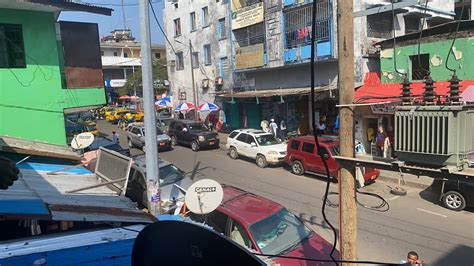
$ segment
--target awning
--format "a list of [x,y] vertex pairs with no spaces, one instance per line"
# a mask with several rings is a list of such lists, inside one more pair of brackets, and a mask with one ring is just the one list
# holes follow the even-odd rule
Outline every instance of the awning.
[[[372,103],[392,101],[392,102],[401,100],[402,87],[401,83],[375,83],[369,84],[365,84],[355,91],[355,103]],[[450,83],[447,81],[440,81],[434,83],[434,90],[436,95],[444,96],[449,95],[449,87]],[[424,82],[414,82],[410,85],[411,89],[412,97],[416,99],[421,99],[424,91]],[[460,82],[460,91],[462,97],[467,97],[468,95],[463,95],[462,92],[465,91],[468,86],[474,86],[474,80],[466,80]],[[441,100],[444,101],[443,97]]]
[[[251,90],[240,92],[234,92],[228,91],[220,93],[216,93],[216,96],[221,97],[225,97],[229,98],[233,97],[236,98],[252,98],[257,97],[261,98],[279,96],[302,95],[308,95],[312,92],[310,87],[305,87],[303,88],[285,88],[279,89],[279,88],[267,90]],[[331,84],[326,86],[319,86],[315,87],[315,92],[318,93],[327,91],[337,89],[337,84]]]

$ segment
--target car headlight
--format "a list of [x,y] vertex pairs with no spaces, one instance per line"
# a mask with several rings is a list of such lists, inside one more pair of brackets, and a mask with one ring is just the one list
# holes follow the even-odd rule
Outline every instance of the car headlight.
[[277,155],[280,154],[276,151],[269,151],[268,154],[271,155]]
[[204,142],[205,141],[205,137],[203,136],[199,136],[198,139],[200,142]]

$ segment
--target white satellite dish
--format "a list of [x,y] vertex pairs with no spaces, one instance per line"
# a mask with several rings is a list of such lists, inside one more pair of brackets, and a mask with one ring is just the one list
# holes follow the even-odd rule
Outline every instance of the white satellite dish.
[[77,150],[84,149],[91,145],[92,144],[94,140],[94,136],[92,133],[88,132],[84,132],[75,136],[71,142],[71,146],[72,148]]
[[217,182],[213,180],[209,179],[203,179],[198,181],[193,184],[188,188],[185,196],[185,200],[186,206],[192,213],[199,214],[206,214],[211,212],[217,208],[221,204],[223,197],[223,189],[221,185]]

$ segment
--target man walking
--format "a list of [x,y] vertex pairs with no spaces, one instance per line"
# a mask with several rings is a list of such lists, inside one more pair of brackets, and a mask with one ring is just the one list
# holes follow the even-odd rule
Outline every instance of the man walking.
[[119,134],[115,132],[117,131],[112,131],[112,141],[115,143],[119,144],[120,140],[119,139]]
[[277,138],[277,134],[278,126],[274,119],[272,117],[271,121],[270,126],[271,131],[275,138]]
[[287,134],[287,129],[286,122],[282,119],[280,122],[280,138],[283,142],[286,138]]

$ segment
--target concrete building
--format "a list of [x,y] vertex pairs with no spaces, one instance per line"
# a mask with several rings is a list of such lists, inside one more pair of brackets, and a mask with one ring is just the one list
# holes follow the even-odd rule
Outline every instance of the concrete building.
[[192,83],[191,72],[194,72],[194,77],[197,105],[207,102],[216,102],[216,93],[233,87],[232,71],[230,67],[232,64],[230,34],[229,30],[230,10],[229,0],[206,1],[184,0],[178,1],[164,1],[163,19],[165,31],[171,43],[166,45],[168,68],[168,76],[170,83],[170,90],[173,96],[174,105],[183,102],[194,102],[194,96]]
[[[141,68],[141,48],[140,43],[135,40],[130,29],[117,29],[112,31],[110,35],[102,38],[100,46],[101,52],[102,63],[106,88],[109,97],[114,94],[115,89],[124,86],[128,77],[131,77],[135,71]],[[160,59],[166,57],[166,50],[164,45],[153,44],[152,47],[152,53],[153,59]]]

